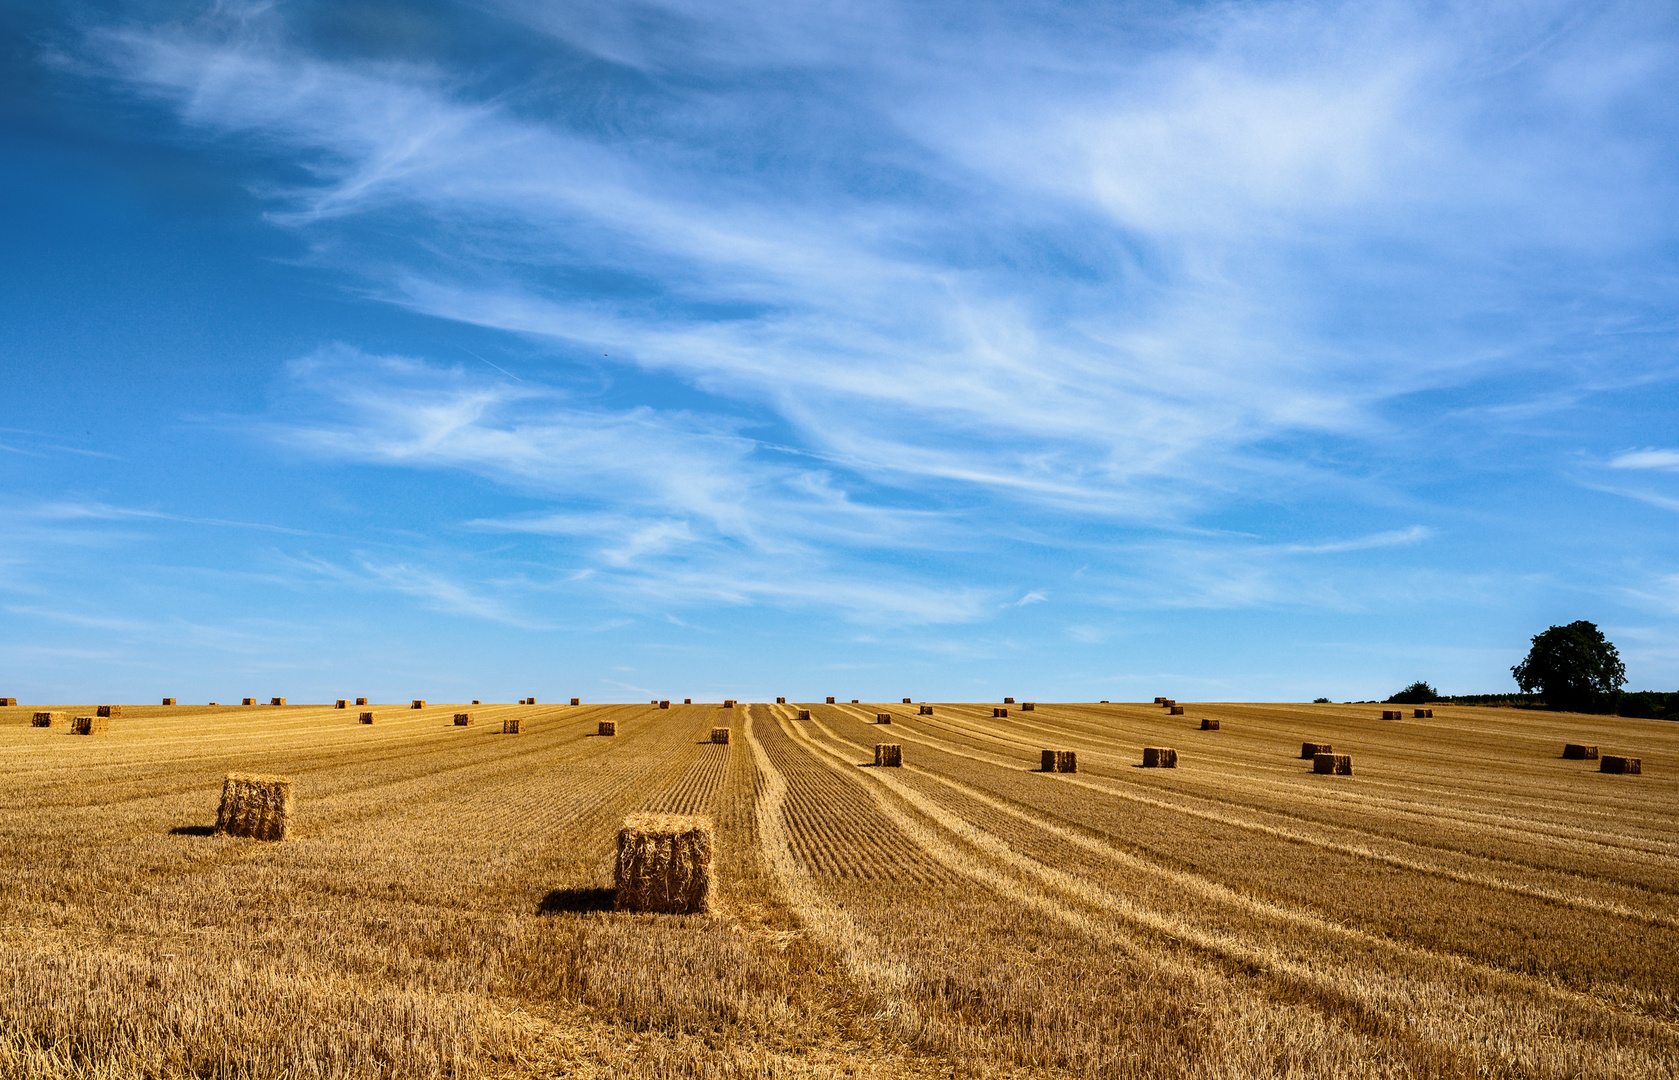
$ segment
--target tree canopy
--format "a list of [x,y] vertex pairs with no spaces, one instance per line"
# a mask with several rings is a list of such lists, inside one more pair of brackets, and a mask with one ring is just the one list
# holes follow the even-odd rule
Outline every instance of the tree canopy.
[[1406,704],[1417,705],[1437,700],[1439,695],[1435,688],[1425,681],[1418,680],[1390,697],[1383,703],[1394,704]]
[[1532,639],[1532,646],[1526,659],[1510,669],[1523,692],[1539,692],[1551,709],[1586,712],[1602,711],[1610,707],[1626,680],[1624,666],[1614,645],[1608,641],[1593,623],[1582,620],[1563,626],[1552,626]]

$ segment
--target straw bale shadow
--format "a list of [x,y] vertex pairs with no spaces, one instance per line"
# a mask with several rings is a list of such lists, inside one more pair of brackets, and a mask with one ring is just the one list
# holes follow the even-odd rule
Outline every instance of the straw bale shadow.
[[169,835],[178,836],[186,836],[207,837],[215,835],[215,827],[211,825],[182,825],[169,829]]
[[548,893],[538,905],[538,914],[601,912],[615,910],[615,889],[591,886],[556,889]]

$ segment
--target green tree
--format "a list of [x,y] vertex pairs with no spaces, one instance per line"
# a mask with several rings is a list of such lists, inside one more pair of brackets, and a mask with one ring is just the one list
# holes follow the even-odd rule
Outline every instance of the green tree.
[[1608,710],[1626,681],[1624,666],[1614,645],[1608,641],[1593,623],[1581,620],[1564,626],[1552,626],[1532,639],[1532,647],[1526,659],[1510,670],[1524,693],[1541,693],[1550,708],[1569,711],[1594,712]]
[[1405,704],[1418,705],[1437,700],[1439,696],[1438,691],[1425,681],[1418,680],[1399,692],[1393,695],[1384,702],[1390,704]]

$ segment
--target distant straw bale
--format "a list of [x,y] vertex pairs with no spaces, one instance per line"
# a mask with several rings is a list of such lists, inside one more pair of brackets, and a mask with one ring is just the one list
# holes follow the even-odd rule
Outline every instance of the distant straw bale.
[[1157,696],[1153,698],[1153,703],[1158,705],[1164,704],[1167,699],[1162,696]]
[[255,698],[250,697],[246,697],[242,699],[242,706],[253,706],[257,703]]
[[411,709],[418,710],[425,708],[427,704],[424,699],[413,699],[411,705]]
[[727,727],[715,727],[711,729],[710,738],[711,743],[715,744],[726,745],[730,743],[730,733],[731,729]]
[[109,717],[97,716],[90,716],[74,717],[71,723],[71,730],[74,735],[100,735],[107,734],[109,729]]
[[1175,699],[1166,698],[1161,700],[1162,706],[1169,709],[1177,704]]
[[570,706],[580,706],[581,702],[579,697],[574,697],[570,699]]
[[669,700],[660,700],[657,706],[661,709],[668,710],[671,704]]
[[1311,759],[1320,754],[1334,752],[1330,743],[1303,742],[1300,757],[1304,759]]
[[874,764],[878,767],[901,767],[901,744],[876,744]]
[[1185,707],[1180,705],[1173,705],[1169,707],[1170,711],[1170,715],[1183,715],[1185,712]]
[[376,714],[371,711],[362,711],[359,715],[359,723],[371,725],[375,723],[376,719]]
[[1021,711],[1035,711],[1035,702],[1023,702],[1020,706]]
[[162,706],[169,707],[177,706],[177,698],[173,697],[164,697],[161,702]]
[[918,715],[933,715],[933,706],[926,704],[921,704],[918,709]]
[[835,704],[835,700],[836,700],[834,696],[826,696],[826,704]]
[[[18,703],[18,699],[14,697],[5,697],[0,699],[0,706],[15,707]],[[171,704],[173,701],[166,701],[166,704]]]
[[1205,731],[1208,730],[1220,730],[1220,721],[1215,719],[1202,719],[1200,723],[1200,729]]
[[1076,761],[1076,751],[1064,750],[1043,749],[1041,753],[1041,771],[1046,772],[1073,773],[1077,772]]
[[1403,710],[1384,710],[1381,718],[1385,721],[1403,719]]
[[1565,744],[1562,755],[1564,759],[1587,760],[1598,760],[1600,751],[1596,745],[1574,744]]
[[797,712],[797,720],[811,720],[810,710],[808,709],[799,709]]
[[1045,772],[1051,772],[1055,771],[1056,761],[1056,751],[1052,749],[1043,749],[1040,753],[1040,771]]
[[348,699],[336,699],[334,707],[336,709],[342,710],[348,708],[349,703]]
[[472,705],[481,705],[481,701],[478,699],[473,699],[471,702]]
[[101,705],[96,707],[96,716],[102,718],[120,718],[122,715],[122,707],[119,705]]
[[876,713],[876,724],[889,724],[893,721],[890,713]]
[[368,698],[364,697],[357,697],[354,703],[358,706],[367,706],[369,702]]
[[502,728],[502,734],[520,734],[522,730],[522,719],[517,716],[511,716],[503,719]]
[[526,704],[533,705],[537,704],[537,699],[533,696],[526,699]]
[[993,707],[993,718],[1006,718],[1008,715],[1008,709],[1001,707]]
[[777,704],[785,704],[786,700],[785,696],[779,696],[775,699]]
[[270,841],[284,841],[289,833],[294,809],[292,780],[282,776],[229,773],[225,779],[216,826],[217,833]]
[[1177,754],[1174,748],[1160,748],[1150,747],[1144,749],[1142,765],[1146,768],[1175,768],[1177,763]]
[[1314,773],[1318,774],[1341,775],[1352,775],[1352,768],[1350,755],[1346,754],[1326,753],[1320,753],[1313,756]]
[[734,709],[736,705],[735,699],[725,699],[722,707],[726,709]]
[[851,699],[850,702],[852,704],[857,704],[859,703],[859,699]]
[[470,726],[473,722],[473,715],[469,712],[464,712],[460,713],[455,713],[453,721],[454,726]]
[[284,697],[273,697],[271,700],[271,706],[283,706],[287,705],[287,699]]
[[38,711],[33,714],[32,726],[36,727],[49,728],[64,722],[67,718],[67,714],[63,712],[51,711]]
[[1015,704],[1015,699],[1011,697],[1004,697],[1004,704]]
[[613,720],[599,720],[597,728],[597,735],[601,736],[616,737],[616,722]]
[[625,819],[619,833],[615,871],[615,906],[616,910],[683,914],[704,913],[710,910],[713,878],[714,832],[709,818],[666,814],[634,814]]
[[902,699],[902,704],[912,704],[912,698],[906,697]]
[[1432,709],[1413,709],[1413,718],[1432,718],[1433,714]]
[[1603,755],[1600,760],[1600,771],[1604,773],[1629,774],[1641,774],[1641,758],[1615,755]]
[[692,698],[684,698],[684,705],[692,705]]

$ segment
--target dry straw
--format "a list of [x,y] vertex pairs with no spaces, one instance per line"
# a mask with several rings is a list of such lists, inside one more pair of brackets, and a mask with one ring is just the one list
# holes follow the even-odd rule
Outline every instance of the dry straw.
[[1311,759],[1320,754],[1331,753],[1333,748],[1330,743],[1303,742],[1300,757],[1304,759]]
[[612,720],[602,720],[598,722],[597,735],[602,736],[616,737],[616,722]]
[[926,704],[919,705],[918,715],[933,715],[933,706]]
[[1061,750],[1043,749],[1041,753],[1041,771],[1046,772],[1077,773],[1076,752],[1071,750]]
[[901,767],[901,744],[876,744],[874,763],[876,767]]
[[1599,750],[1597,745],[1572,744],[1565,744],[1562,755],[1564,759],[1587,760],[1597,760],[1599,756]]
[[627,816],[619,832],[615,873],[615,906],[617,910],[680,914],[703,913],[710,910],[713,877],[714,833],[710,820],[704,817],[646,813]]
[[661,709],[668,710],[670,707],[670,700],[660,700],[657,705]]
[[1015,699],[1011,697],[1004,697],[1004,704],[1015,704]]
[[836,700],[834,696],[826,696],[826,704],[835,704]]
[[1385,721],[1403,719],[1403,710],[1384,710],[1381,718]]
[[891,714],[887,713],[876,713],[876,724],[890,724],[892,720]]
[[736,705],[735,699],[726,699],[723,703],[722,707],[726,709],[734,709]]
[[71,730],[74,735],[98,735],[108,733],[109,719],[105,717],[95,716],[83,716],[74,718],[71,722]]
[[1020,705],[1021,711],[1035,711],[1035,702],[1025,702]]
[[715,727],[711,729],[710,738],[710,742],[714,744],[727,745],[730,741],[730,733],[731,729],[727,727]]
[[1155,696],[1152,703],[1159,705],[1166,703],[1166,698],[1162,696]]
[[810,720],[810,709],[799,709],[797,712],[797,720]]
[[359,722],[363,724],[374,724],[376,719],[376,714],[371,711],[364,711],[359,714]]
[[454,726],[470,726],[473,722],[473,717],[471,713],[468,712],[464,713],[454,713]]
[[172,707],[177,705],[177,699],[174,697],[167,697],[162,698],[161,705],[168,707]]
[[293,792],[291,779],[280,776],[231,773],[225,779],[215,832],[263,840],[280,841],[286,839],[290,829],[293,813]]
[[483,704],[479,699],[472,699],[471,704],[475,706]]
[[[14,697],[6,697],[4,698],[0,698],[0,706],[12,707],[18,705],[18,700]],[[172,701],[166,701],[166,703],[172,703]]]
[[537,699],[533,696],[526,698],[525,703],[529,705],[533,705],[537,704]]
[[1200,723],[1200,729],[1205,731],[1220,730],[1220,721],[1213,719],[1202,719]]
[[1176,705],[1175,699],[1166,698],[1161,700],[1160,705],[1169,709]]
[[242,699],[242,706],[253,706],[257,703],[255,698],[250,697],[246,697]]
[[1313,768],[1315,774],[1346,775],[1351,775],[1353,770],[1349,754],[1319,753],[1313,756]]
[[349,703],[348,699],[336,699],[334,707],[336,709],[343,710],[348,708]]
[[1600,762],[1600,771],[1604,773],[1631,774],[1641,774],[1641,758],[1612,755],[1602,755]]
[[411,705],[411,709],[415,710],[419,710],[426,707],[426,701],[423,699],[413,699]]
[[1142,765],[1146,768],[1175,768],[1177,763],[1177,754],[1174,748],[1162,748],[1150,747],[1144,749]]
[[38,711],[33,714],[32,726],[36,727],[49,728],[64,721],[67,717],[67,713],[52,711]]
[[1432,709],[1413,709],[1413,718],[1433,718],[1433,713]]
[[1173,705],[1170,708],[1170,715],[1183,715],[1185,712],[1185,706]]
[[502,734],[520,734],[522,730],[522,721],[520,717],[512,716],[503,719],[502,728]]
[[912,704],[912,698],[906,697],[902,699],[902,704]]
[[993,718],[1006,718],[1008,715],[1008,709],[1001,707],[993,707]]
[[786,698],[783,696],[779,696],[775,699],[777,704],[786,704]]
[[684,705],[692,705],[692,698],[684,698]]
[[364,697],[357,697],[354,703],[358,706],[365,706],[369,704],[368,698]]
[[96,708],[96,716],[102,718],[120,718],[122,715],[122,707],[119,705],[101,705]]
[[273,697],[271,700],[271,706],[283,706],[287,705],[287,699],[284,697]]
[[576,697],[570,698],[570,705],[575,706],[579,706],[581,703],[580,698]]

